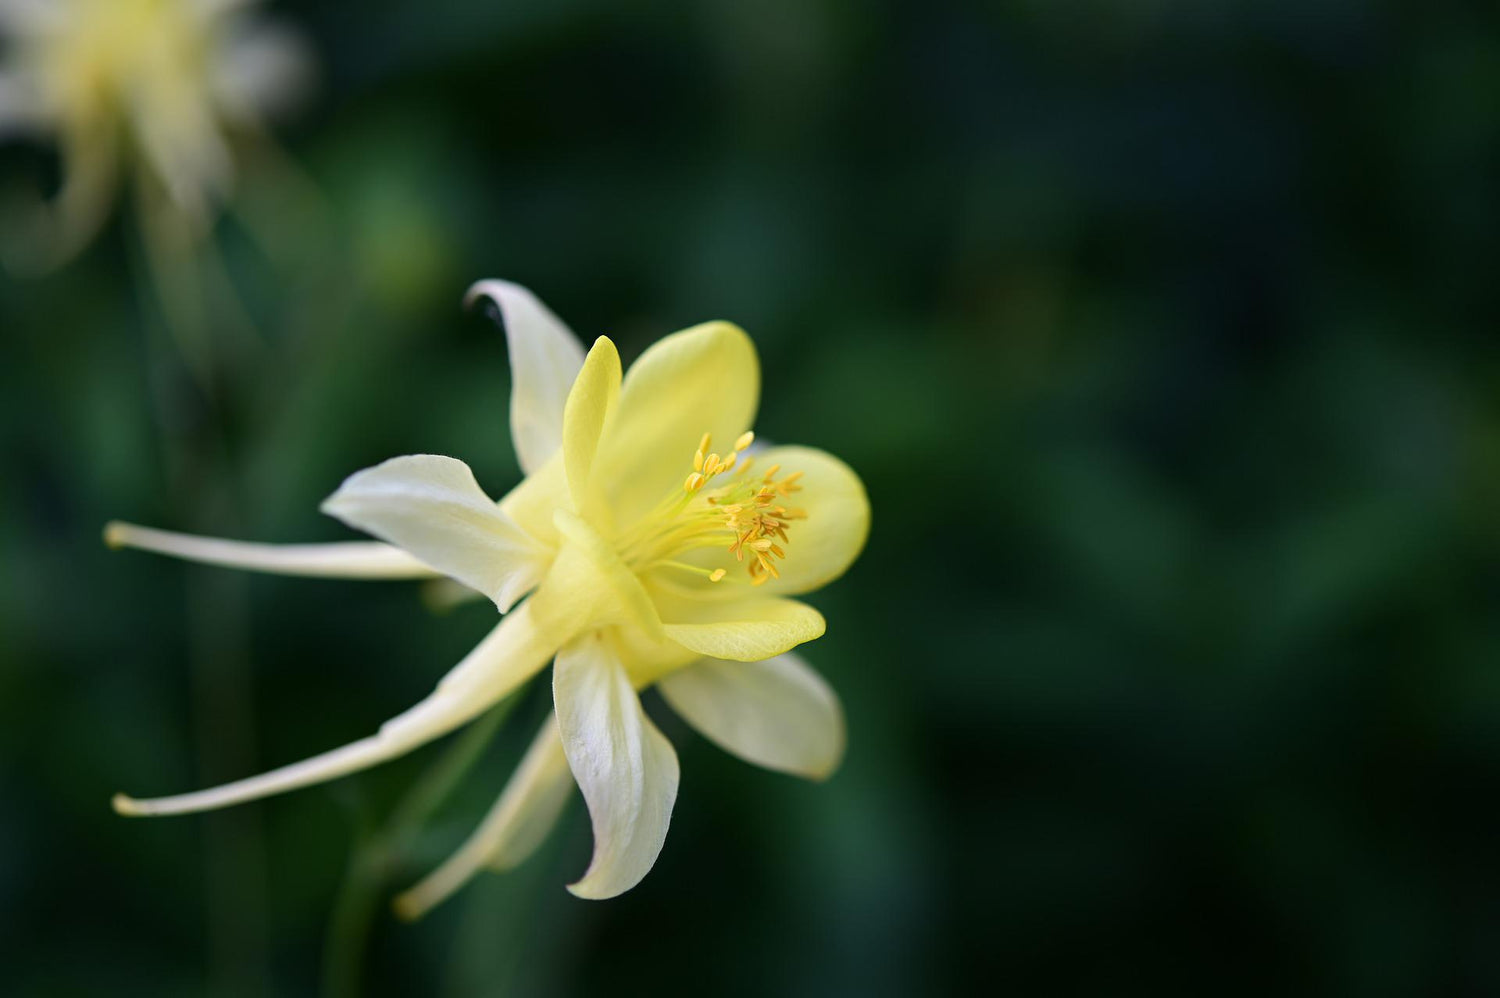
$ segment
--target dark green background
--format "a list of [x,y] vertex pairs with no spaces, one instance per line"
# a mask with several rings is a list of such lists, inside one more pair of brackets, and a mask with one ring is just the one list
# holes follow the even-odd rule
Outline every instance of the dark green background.
[[[273,5],[310,34],[324,67],[320,91],[278,137],[327,198],[323,216],[254,188],[216,236],[260,333],[213,328],[217,391],[205,397],[166,340],[128,216],[56,276],[0,286],[0,984],[4,994],[314,994],[325,984],[324,940],[351,846],[443,752],[437,747],[345,781],[212,816],[126,822],[107,809],[112,792],[169,793],[275,766],[363,735],[419,697],[492,623],[485,605],[433,615],[412,586],[245,577],[102,548],[98,529],[111,518],[281,541],[347,537],[315,507],[347,473],[398,453],[454,454],[496,495],[514,482],[503,337],[458,302],[470,280],[499,275],[531,286],[585,337],[609,332],[628,361],[660,334],[713,317],[738,321],[757,339],[766,376],[760,433],[837,452],[864,475],[875,512],[869,547],[849,576],[814,598],[830,629],[807,653],[844,697],[851,735],[845,768],[821,787],[758,771],[723,755],[647,699],[682,756],[682,786],[665,852],[646,882],[617,901],[579,902],[562,888],[586,866],[590,838],[580,802],[542,854],[510,877],[487,876],[415,927],[378,912],[364,961],[366,992],[379,995],[1482,994],[1500,991],[1500,619],[1500,353],[1496,349],[1500,143],[1500,23],[1491,4],[1180,0],[912,4],[835,1],[323,3]],[[535,688],[480,766],[391,869],[383,900],[456,846],[498,790],[546,702]],[[46,182],[47,157],[16,143],[0,149],[7,184]],[[269,224],[282,256],[270,265],[243,217]]]

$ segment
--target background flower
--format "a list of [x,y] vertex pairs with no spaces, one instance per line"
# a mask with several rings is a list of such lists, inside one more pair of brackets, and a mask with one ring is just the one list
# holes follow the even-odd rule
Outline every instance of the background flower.
[[97,233],[122,181],[131,183],[142,211],[179,213],[200,231],[230,193],[235,167],[231,140],[259,134],[264,113],[283,107],[306,87],[311,67],[300,38],[285,30],[260,24],[252,15],[253,0],[3,0],[0,4],[0,39],[8,53],[0,68],[0,135],[31,135],[56,144],[63,178],[57,195],[31,219],[12,217],[7,224],[6,261],[16,270],[33,273],[65,261]]

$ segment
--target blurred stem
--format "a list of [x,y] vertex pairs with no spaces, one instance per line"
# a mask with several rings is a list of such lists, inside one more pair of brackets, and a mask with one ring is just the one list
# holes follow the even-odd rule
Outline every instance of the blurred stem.
[[471,725],[399,800],[381,829],[362,828],[353,846],[335,904],[325,944],[323,994],[327,998],[348,998],[362,994],[361,985],[369,938],[395,868],[426,821],[449,796],[481,756],[498,729],[511,712],[520,695],[512,694]]
[[[213,358],[207,330],[216,326],[218,298],[200,284],[193,242],[184,239],[177,220],[142,218],[141,247],[145,259],[133,267],[141,301],[155,300],[161,310],[162,323],[147,323],[147,376],[158,432],[167,491],[176,506],[174,517],[192,531],[236,533],[241,520],[233,493],[222,425],[222,401],[212,390]],[[247,632],[248,596],[244,581],[197,566],[188,568],[184,611],[193,702],[193,741],[205,784],[216,784],[252,769],[255,763],[253,690]],[[267,954],[263,832],[258,809],[249,806],[203,818],[208,993],[250,996],[267,993]]]

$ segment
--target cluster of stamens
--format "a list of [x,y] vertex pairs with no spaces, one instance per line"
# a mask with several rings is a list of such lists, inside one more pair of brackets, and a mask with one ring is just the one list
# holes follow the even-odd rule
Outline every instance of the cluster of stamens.
[[751,431],[738,436],[728,454],[710,453],[711,435],[704,433],[693,456],[692,468],[676,497],[667,500],[626,539],[623,550],[628,561],[641,568],[659,565],[699,574],[717,584],[728,575],[726,568],[705,569],[677,560],[678,555],[700,547],[726,547],[747,570],[752,586],[780,577],[777,561],[785,558],[790,522],[807,518],[806,510],[785,505],[786,498],[802,490],[800,471],[780,476],[781,468],[778,464],[757,475],[749,473],[754,459],[742,455],[755,439]]
[[[747,431],[736,440],[732,451],[722,459],[717,453],[704,454],[711,442],[711,436],[705,432],[694,455],[693,471],[684,483],[684,490],[690,494],[698,493],[719,475],[737,469],[742,477],[706,497],[706,502],[722,517],[722,526],[732,532],[734,538],[727,548],[739,562],[746,564],[753,585],[759,585],[780,576],[775,561],[786,557],[787,527],[790,521],[807,518],[804,510],[783,505],[779,500],[801,490],[802,472],[793,472],[777,481],[780,465],[772,465],[757,481],[745,476],[754,460],[750,457],[740,461],[740,453],[753,442],[754,434]],[[709,575],[711,581],[720,581],[726,573],[724,569],[718,569]]]

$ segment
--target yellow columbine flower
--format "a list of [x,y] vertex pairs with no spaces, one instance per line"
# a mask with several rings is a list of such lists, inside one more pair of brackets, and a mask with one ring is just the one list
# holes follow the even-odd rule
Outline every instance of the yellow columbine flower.
[[654,684],[682,717],[717,744],[755,764],[819,779],[837,767],[845,744],[840,706],[829,686],[790,650],[824,634],[822,615],[790,597],[816,589],[844,572],[865,544],[870,512],[862,483],[844,463],[819,450],[787,445],[748,455],[759,392],[759,363],[751,341],[737,326],[715,321],[668,336],[649,348],[624,378],[613,342],[601,336],[586,355],[567,328],[528,291],[506,282],[484,281],[472,288],[469,299],[489,298],[503,314],[513,372],[512,434],[526,478],[497,504],[482,491],[465,463],[439,456],[402,456],[351,476],[323,505],[324,511],[387,542],[270,546],[187,536],[117,523],[106,528],[107,541],[220,565],[289,574],[368,578],[449,577],[491,598],[504,615],[494,630],[417,705],[383,725],[372,737],[269,773],[201,792],[150,800],[116,797],[116,810],[129,815],[173,814],[214,808],[328,780],[401,755],[475,718],[553,661],[554,710],[482,826],[451,859],[397,902],[403,914],[419,915],[484,867],[507,869],[526,857],[550,829],[576,779],[591,815],[595,845],[592,863],[570,890],[582,898],[608,898],[630,889],[650,870],[661,847],[679,784],[674,749],[642,711],[637,693]]
[[255,130],[262,113],[290,96],[305,82],[308,66],[300,41],[287,33],[248,20],[244,12],[252,0],[0,0],[0,32],[10,56],[0,68],[0,130],[54,134],[62,156],[63,184],[54,204],[57,243],[48,262],[58,262],[89,240],[106,215],[125,161],[141,167],[137,179],[151,179],[182,215],[201,222],[230,186],[233,163],[227,134],[234,128]]

